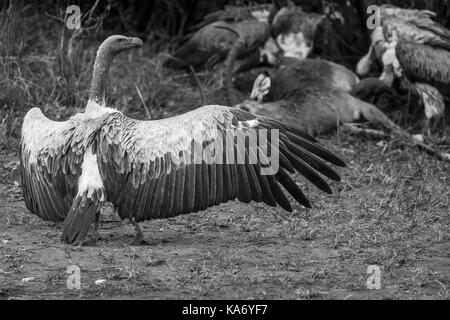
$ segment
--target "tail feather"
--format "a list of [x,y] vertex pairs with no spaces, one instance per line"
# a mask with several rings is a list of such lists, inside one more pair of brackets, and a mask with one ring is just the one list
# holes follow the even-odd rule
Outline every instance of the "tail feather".
[[101,202],[96,199],[87,196],[87,191],[81,195],[78,195],[74,200],[68,215],[65,220],[62,234],[60,240],[63,242],[70,244],[78,243],[84,240],[88,232],[91,225],[94,221],[96,213],[100,210]]
[[91,224],[94,220],[96,214],[100,209],[106,198],[106,195],[99,169],[96,155],[92,153],[92,147],[89,147],[85,152],[82,167],[82,173],[78,181],[78,193],[72,204],[68,215],[65,220],[63,232],[61,236],[61,242],[63,242],[71,244],[83,241],[87,234]]

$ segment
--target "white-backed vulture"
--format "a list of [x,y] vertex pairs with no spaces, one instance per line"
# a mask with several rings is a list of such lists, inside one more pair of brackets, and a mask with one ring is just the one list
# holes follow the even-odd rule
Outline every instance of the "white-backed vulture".
[[[29,211],[37,215],[43,219],[57,222],[64,221],[71,207],[76,196],[83,170],[84,160],[87,156],[86,151],[88,147],[86,139],[99,123],[98,119],[103,115],[115,111],[105,107],[105,89],[109,68],[114,57],[122,51],[141,46],[143,42],[139,39],[120,36],[110,36],[100,47],[95,61],[89,99],[85,112],[77,114],[66,121],[52,121],[45,116],[39,108],[33,108],[25,115],[22,128],[21,147],[21,167],[22,185],[25,203]],[[96,194],[97,199],[103,199],[104,195]]]

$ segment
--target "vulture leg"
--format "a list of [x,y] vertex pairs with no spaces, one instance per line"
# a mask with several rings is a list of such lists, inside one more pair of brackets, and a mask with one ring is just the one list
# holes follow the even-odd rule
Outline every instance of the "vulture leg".
[[99,233],[100,219],[100,212],[99,210],[96,214],[94,224],[94,228],[93,230],[92,241],[95,245],[96,244],[99,238]]
[[152,240],[146,237],[145,236],[141,228],[137,222],[136,222],[133,217],[132,222],[132,224],[135,230],[136,236],[134,242],[133,240],[133,245],[149,245],[147,246],[155,245],[155,241]]
[[95,215],[95,216],[93,224],[93,230],[92,234],[88,239],[80,241],[79,244],[80,245],[90,245],[95,246],[97,243],[99,238],[99,234],[100,218],[101,211],[98,211]]
[[415,86],[420,96],[424,106],[426,119],[425,120],[425,124],[422,130],[424,134],[429,135],[431,134],[431,130],[430,126],[433,119],[437,119],[441,118],[444,114],[445,110],[445,101],[443,95],[435,88],[429,85],[421,83],[416,83]]

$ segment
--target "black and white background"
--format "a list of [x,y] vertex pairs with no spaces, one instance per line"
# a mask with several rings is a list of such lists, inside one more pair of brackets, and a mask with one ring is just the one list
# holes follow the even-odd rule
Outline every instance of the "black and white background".
[[[119,218],[109,204],[102,209],[98,242],[75,245],[60,243],[63,224],[44,220],[29,212],[24,201],[20,163],[22,123],[26,113],[33,107],[39,107],[45,116],[56,121],[65,121],[86,108],[96,50],[109,35],[118,34],[141,38],[144,46],[119,54],[110,68],[106,100],[108,106],[138,120],[157,120],[185,113],[204,105],[244,106],[250,98],[253,82],[261,72],[274,70],[269,56],[261,54],[265,40],[240,53],[237,64],[248,56],[250,65],[232,74],[228,84],[227,57],[213,52],[206,53],[206,58],[199,55],[200,43],[181,55],[179,49],[201,28],[223,18],[215,13],[231,8],[254,8],[272,1],[204,1],[170,0],[44,1],[0,0],[0,299],[143,299],[322,300],[387,299],[448,300],[450,296],[450,141],[449,134],[450,60],[434,60],[421,52],[409,52],[435,71],[439,79],[426,82],[440,89],[446,109],[428,124],[420,95],[397,78],[388,90],[361,90],[357,98],[376,107],[401,130],[392,132],[384,121],[338,126],[318,135],[318,141],[348,164],[346,168],[334,168],[342,178],[341,182],[329,182],[333,195],[322,193],[298,173],[292,176],[311,202],[313,209],[305,209],[288,196],[293,208],[291,213],[254,202],[249,204],[233,201],[195,213],[140,223],[142,230],[153,242],[149,245],[135,245],[133,226]],[[418,23],[421,29],[440,37],[445,44],[416,40],[445,56],[450,48],[450,2],[446,0],[390,1],[367,0],[321,1],[298,0],[293,3],[304,10],[304,35],[312,45],[308,59],[332,61],[356,73],[358,61],[368,52],[371,43],[368,7],[372,5],[393,4],[402,8],[434,11],[440,30]],[[353,93],[337,93],[324,84],[333,78],[333,69],[318,72],[313,65],[308,72],[320,74],[320,82],[304,80],[302,70],[298,74],[300,83],[292,96],[263,114],[301,128],[316,121],[331,122],[322,106],[333,108],[334,102],[344,108],[352,103]],[[383,72],[383,61],[374,61],[367,75],[359,78],[377,79]],[[166,61],[200,58],[198,65],[175,67]],[[297,85],[297,79],[272,79],[272,86]],[[232,25],[242,18],[235,11],[224,19]],[[317,27],[307,19],[315,15],[326,17]],[[425,82],[421,75],[409,75],[408,83]],[[236,39],[236,30],[217,29],[229,33]],[[288,2],[274,1],[280,9]],[[277,60],[283,54],[278,43]]]

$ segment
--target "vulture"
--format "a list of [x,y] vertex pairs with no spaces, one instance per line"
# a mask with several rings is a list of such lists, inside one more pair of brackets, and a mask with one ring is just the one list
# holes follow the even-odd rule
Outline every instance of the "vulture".
[[[323,76],[329,74],[330,66],[335,66],[325,61],[317,60],[312,60],[313,64],[308,63],[308,68],[283,67],[260,75],[255,80],[250,99],[236,106],[236,107],[256,115],[266,117],[271,117],[315,136],[334,132],[342,123],[352,123],[365,120],[385,127],[391,131],[400,129],[382,113],[378,108],[359,99],[350,94],[346,83],[344,75],[350,75],[346,72],[336,72],[336,78]],[[305,59],[302,63],[309,62]],[[345,70],[339,68],[335,70]]]
[[[72,206],[83,179],[87,175],[92,179],[99,173],[95,171],[86,172],[87,163],[93,159],[90,147],[86,144],[86,139],[98,123],[98,119],[114,110],[105,107],[105,89],[109,68],[115,56],[120,52],[142,46],[141,39],[114,35],[105,40],[98,50],[94,66],[89,98],[85,112],[76,114],[67,121],[53,121],[47,118],[39,108],[31,108],[24,117],[21,136],[21,144],[20,165],[24,198],[26,206],[30,212],[45,220],[57,222],[64,221]],[[98,201],[104,199],[105,194],[89,194]]]
[[400,79],[403,87],[410,89],[417,94],[423,103],[425,116],[427,121],[424,129],[428,129],[431,119],[443,116],[445,109],[445,99],[444,94],[448,95],[450,91],[450,37],[450,32],[432,19],[437,15],[433,12],[424,10],[403,9],[388,5],[380,6],[381,20],[381,26],[375,29],[371,35],[372,40],[368,54],[359,61],[357,68],[358,75],[367,75],[371,65],[376,59],[382,64],[383,72],[379,79],[387,86],[391,86],[396,78]]
[[184,42],[171,58],[165,62],[165,66],[175,69],[186,68],[190,65],[195,69],[202,68],[211,68],[225,60],[239,38],[244,39],[244,45],[240,46],[237,58],[242,60],[243,65],[258,63],[260,57],[259,50],[263,46],[270,36],[270,25],[268,21],[270,13],[271,7],[264,5],[250,7],[242,7],[226,6],[224,10],[212,13],[206,16],[203,23],[198,26],[198,30],[192,33]]

